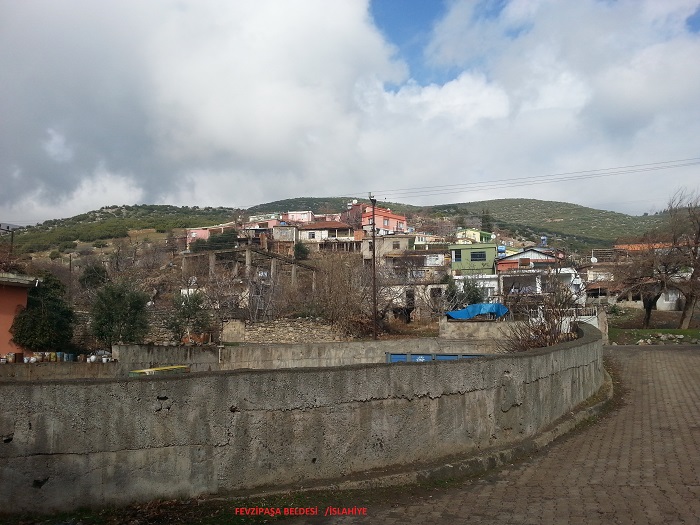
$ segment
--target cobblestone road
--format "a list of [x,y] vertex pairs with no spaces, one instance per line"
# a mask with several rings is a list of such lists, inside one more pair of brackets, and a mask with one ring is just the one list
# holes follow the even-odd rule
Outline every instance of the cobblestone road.
[[606,353],[618,363],[625,389],[623,406],[609,413],[595,424],[562,439],[540,454],[492,474],[443,489],[429,490],[406,501],[386,503],[368,507],[366,517],[306,518],[285,523],[318,525],[327,524],[513,524],[700,524],[700,347],[654,347],[610,347]]

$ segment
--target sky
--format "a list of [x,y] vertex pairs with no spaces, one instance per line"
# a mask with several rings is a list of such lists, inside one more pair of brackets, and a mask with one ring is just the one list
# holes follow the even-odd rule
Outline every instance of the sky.
[[114,204],[247,207],[286,198],[342,196],[426,205],[518,197],[562,201],[632,214],[660,211],[677,190],[698,191],[700,176],[700,0],[442,0],[104,0],[0,0],[0,222],[22,225],[71,216]]

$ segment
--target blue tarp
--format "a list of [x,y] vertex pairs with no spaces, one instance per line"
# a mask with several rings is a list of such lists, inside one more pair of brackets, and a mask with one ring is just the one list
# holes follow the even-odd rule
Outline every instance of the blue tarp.
[[505,305],[498,303],[478,303],[470,305],[463,309],[449,312],[446,312],[447,317],[454,319],[471,319],[479,315],[488,314],[493,314],[497,319],[508,313],[508,309]]

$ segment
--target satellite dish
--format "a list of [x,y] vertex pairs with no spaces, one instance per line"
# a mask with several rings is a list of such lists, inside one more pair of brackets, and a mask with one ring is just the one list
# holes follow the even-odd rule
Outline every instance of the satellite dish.
[[594,264],[598,262],[598,259],[595,257],[591,257],[590,260],[590,262]]
[[495,239],[496,238],[496,234],[492,233],[491,235],[491,239]]

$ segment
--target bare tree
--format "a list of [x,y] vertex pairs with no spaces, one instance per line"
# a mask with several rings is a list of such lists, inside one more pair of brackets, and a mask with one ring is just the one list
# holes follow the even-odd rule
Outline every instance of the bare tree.
[[232,268],[226,266],[222,268],[218,268],[210,274],[202,291],[206,299],[206,305],[209,309],[212,316],[216,323],[217,330],[220,334],[226,321],[236,317],[240,314],[242,307],[244,298],[247,294],[244,282],[236,273]]
[[646,235],[625,258],[618,260],[615,267],[615,280],[621,283],[624,287],[622,293],[640,297],[645,313],[643,324],[643,328],[648,328],[651,320],[652,312],[656,307],[657,301],[665,291],[678,286],[678,277],[682,270],[682,261],[679,256],[679,252],[662,232],[658,231]]
[[524,296],[516,298],[515,302],[521,309],[515,322],[509,325],[508,330],[499,345],[502,350],[509,352],[519,352],[534,348],[548,347],[570,339],[574,336],[576,325],[576,311],[577,295],[567,286],[556,278],[556,273],[547,275],[543,283],[543,294],[537,297],[536,303],[530,303],[532,307],[530,310],[523,308],[527,303]]
[[[363,265],[360,254],[344,252],[331,252],[314,258],[316,269],[315,287],[301,279],[297,292],[287,289],[289,301],[286,306],[285,312],[321,318],[333,324],[346,333],[358,336],[365,336],[372,333],[374,324],[372,275],[370,266]],[[384,329],[390,313],[397,309],[406,308],[410,301],[406,294],[406,286],[398,284],[391,268],[378,267],[377,272],[377,316],[376,321],[380,330]]]
[[674,254],[685,275],[675,281],[675,286],[684,296],[685,302],[679,325],[680,329],[688,329],[693,315],[700,292],[700,195],[696,192],[688,192],[681,190],[670,199],[667,211],[669,218],[669,232]]

